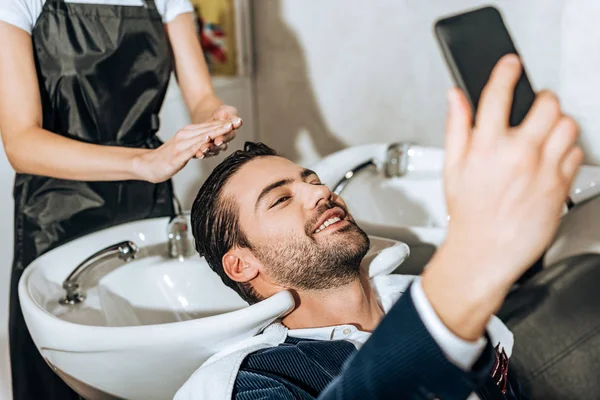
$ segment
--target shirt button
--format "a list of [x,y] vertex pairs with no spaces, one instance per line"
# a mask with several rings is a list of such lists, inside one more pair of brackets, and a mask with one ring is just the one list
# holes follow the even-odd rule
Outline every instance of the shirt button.
[[343,334],[348,335],[350,335],[352,332],[353,331],[349,328],[345,328],[343,331]]

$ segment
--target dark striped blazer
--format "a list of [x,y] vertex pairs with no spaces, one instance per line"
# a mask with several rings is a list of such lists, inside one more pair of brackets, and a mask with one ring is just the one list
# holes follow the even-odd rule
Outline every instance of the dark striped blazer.
[[422,323],[408,290],[397,302],[361,349],[357,351],[352,343],[344,341],[320,341],[288,337],[284,344],[274,347],[260,350],[246,357],[237,375],[233,396],[234,400],[309,399],[329,400],[404,399],[465,399],[474,391],[482,400],[509,399],[526,399],[515,376],[509,368],[509,382],[507,395],[503,395],[490,375],[496,353],[489,343],[471,371],[466,372],[451,363]]

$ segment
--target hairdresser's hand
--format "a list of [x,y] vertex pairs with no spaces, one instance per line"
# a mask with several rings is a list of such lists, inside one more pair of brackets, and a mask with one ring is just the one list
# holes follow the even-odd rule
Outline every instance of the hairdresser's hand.
[[[574,121],[562,113],[559,102],[553,94],[545,92],[539,94],[526,118],[520,126],[511,128],[508,122],[516,83],[521,73],[521,64],[515,55],[504,58],[496,65],[482,94],[474,128],[470,108],[461,91],[455,89],[449,93],[449,110],[446,131],[444,182],[449,221],[447,237],[430,269],[423,277],[423,287],[434,308],[441,315],[446,315],[445,325],[458,330],[466,337],[472,339],[480,336],[490,315],[497,311],[511,286],[539,256],[555,234],[565,199],[583,157],[581,149],[575,146],[577,127]],[[452,319],[450,307],[469,311],[462,316],[468,320]]]
[[190,159],[195,157],[202,158],[204,157],[203,149],[206,149],[208,144],[231,133],[234,128],[233,122],[220,120],[208,122],[201,124],[187,125],[176,133],[171,139],[156,149],[149,150],[134,158],[133,163],[133,167],[138,175],[144,180],[155,183],[161,182],[170,178],[182,169]]
[[232,123],[234,129],[230,132],[215,139],[201,148],[202,154],[207,157],[214,156],[227,149],[227,143],[235,138],[238,128],[242,126],[243,122],[241,118],[238,116],[238,112],[236,108],[228,105],[221,105],[215,112],[209,120],[210,121],[228,121]]

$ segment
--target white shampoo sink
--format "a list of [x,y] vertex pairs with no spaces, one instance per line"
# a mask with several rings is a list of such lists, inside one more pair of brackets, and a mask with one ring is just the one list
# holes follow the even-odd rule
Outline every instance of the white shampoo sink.
[[[166,239],[167,219],[161,218],[126,224],[95,233],[73,241],[43,255],[27,268],[20,282],[19,293],[26,322],[38,349],[57,374],[87,399],[170,399],[176,391],[207,358],[228,344],[252,335],[275,319],[293,308],[293,299],[288,292],[283,292],[250,307],[232,290],[226,287],[219,278],[197,254],[181,260],[166,258]],[[100,279],[98,285],[87,291],[86,299],[78,305],[61,305],[58,300],[66,295],[61,283],[77,265],[95,252],[122,240],[132,241],[139,247],[138,258],[119,266]],[[99,273],[104,268],[114,268],[118,261],[113,261],[113,265],[100,265],[95,268]],[[160,254],[152,255],[147,249],[161,249],[165,250]]]

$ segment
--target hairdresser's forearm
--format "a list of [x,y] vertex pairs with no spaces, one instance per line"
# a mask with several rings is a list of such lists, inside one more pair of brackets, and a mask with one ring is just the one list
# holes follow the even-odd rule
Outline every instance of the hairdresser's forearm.
[[61,179],[95,181],[138,180],[143,180],[142,172],[135,168],[136,158],[149,150],[90,144],[70,139],[37,127],[32,127],[5,138],[5,149],[10,163],[16,172],[53,177]]
[[191,112],[192,123],[197,124],[205,122],[210,119],[223,103],[213,92],[209,92],[201,98]]

